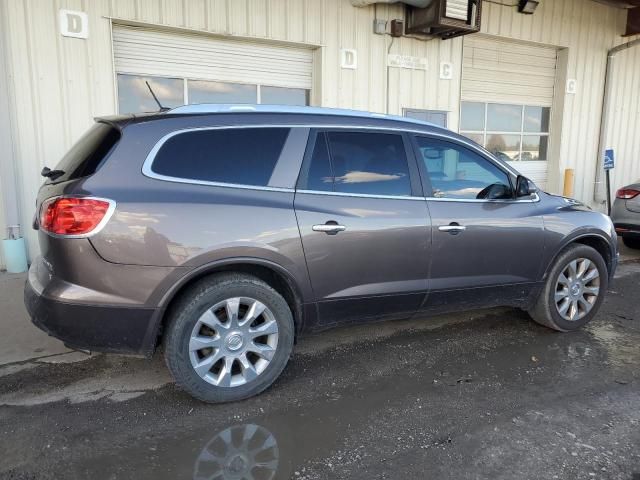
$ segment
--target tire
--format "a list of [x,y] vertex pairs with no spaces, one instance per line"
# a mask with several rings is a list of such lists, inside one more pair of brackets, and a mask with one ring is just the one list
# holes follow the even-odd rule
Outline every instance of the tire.
[[[577,330],[593,319],[601,305],[608,286],[608,271],[604,259],[594,248],[584,245],[574,244],[565,248],[558,256],[549,272],[542,290],[533,308],[528,311],[534,321],[555,330],[563,332]],[[575,290],[569,290],[575,287],[576,281],[572,282],[560,283],[561,275],[569,271],[570,265],[574,260],[577,266],[575,269],[580,272],[581,267],[588,264],[581,261],[587,259],[591,264],[584,270],[585,277],[592,277],[591,268],[597,270],[598,277],[588,281],[582,287],[578,287],[579,293],[574,295]],[[563,295],[569,302],[569,306],[564,315],[572,316],[572,304],[575,299],[578,310],[573,319],[566,319],[560,312],[561,307],[566,305]],[[585,303],[577,301],[581,297],[591,305],[590,310],[585,307]],[[591,294],[597,285],[597,295]],[[556,292],[559,298],[556,304]],[[570,279],[570,275],[564,275]]]
[[633,249],[640,249],[640,236],[633,236],[623,235],[623,242],[626,247]]
[[[292,353],[294,338],[294,321],[290,308],[282,296],[264,282],[250,275],[231,273],[225,273],[203,278],[181,296],[169,311],[168,326],[164,340],[165,361],[177,385],[194,397],[209,404],[236,401],[256,395],[268,388],[279,376],[284,369]],[[259,337],[256,332],[271,332]],[[253,320],[242,323],[247,319],[256,316]],[[208,347],[197,350],[203,344]],[[261,310],[259,315],[250,314]]]

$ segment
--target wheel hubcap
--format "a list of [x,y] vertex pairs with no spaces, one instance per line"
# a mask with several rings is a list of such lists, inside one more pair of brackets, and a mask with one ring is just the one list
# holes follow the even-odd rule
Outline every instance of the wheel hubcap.
[[272,433],[263,427],[253,424],[248,424],[228,428],[215,435],[202,450],[195,463],[193,478],[197,480],[225,479],[234,480],[275,480],[280,460],[279,450],[276,438]]
[[253,380],[265,370],[272,360],[276,350],[278,341],[278,325],[272,312],[262,303],[255,299],[246,297],[234,297],[218,303],[204,312],[197,321],[191,333],[189,344],[189,354],[192,366],[198,375],[206,381],[216,386],[233,387],[245,384]]
[[573,321],[581,319],[591,311],[597,299],[600,292],[600,275],[596,265],[591,260],[584,258],[579,258],[568,263],[558,277],[556,284],[555,295],[555,302],[558,313],[566,320]]

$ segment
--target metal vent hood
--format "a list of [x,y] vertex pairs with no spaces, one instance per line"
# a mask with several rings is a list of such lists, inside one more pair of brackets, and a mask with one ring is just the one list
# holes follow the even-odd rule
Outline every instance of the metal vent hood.
[[434,0],[351,0],[352,5],[356,7],[362,7],[370,5],[377,3],[383,3],[388,4],[401,2],[419,8],[424,8],[430,5]]

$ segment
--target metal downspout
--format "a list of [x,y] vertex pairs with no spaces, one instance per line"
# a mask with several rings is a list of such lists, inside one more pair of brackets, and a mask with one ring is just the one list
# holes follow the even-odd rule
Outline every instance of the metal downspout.
[[605,80],[599,137],[598,152],[598,157],[596,165],[594,200],[598,203],[602,204],[607,202],[604,183],[604,172],[603,165],[606,146],[606,128],[608,123],[610,112],[610,101],[612,85],[612,67],[614,57],[620,52],[640,44],[640,38],[617,46],[609,50],[607,54],[607,60],[605,74]]

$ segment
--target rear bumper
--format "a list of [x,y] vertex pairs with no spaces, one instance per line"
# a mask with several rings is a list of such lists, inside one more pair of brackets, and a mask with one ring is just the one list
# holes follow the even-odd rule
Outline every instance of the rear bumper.
[[59,339],[72,348],[100,352],[151,355],[154,346],[149,344],[147,333],[157,310],[142,307],[95,305],[82,303],[73,303],[48,296],[31,267],[24,291],[24,302],[31,319],[36,326],[50,335]]
[[614,223],[615,230],[618,235],[640,236],[640,225],[636,225],[623,223]]
[[636,235],[640,234],[640,213],[627,209],[625,200],[617,199],[614,202],[611,213],[611,217],[618,235]]

